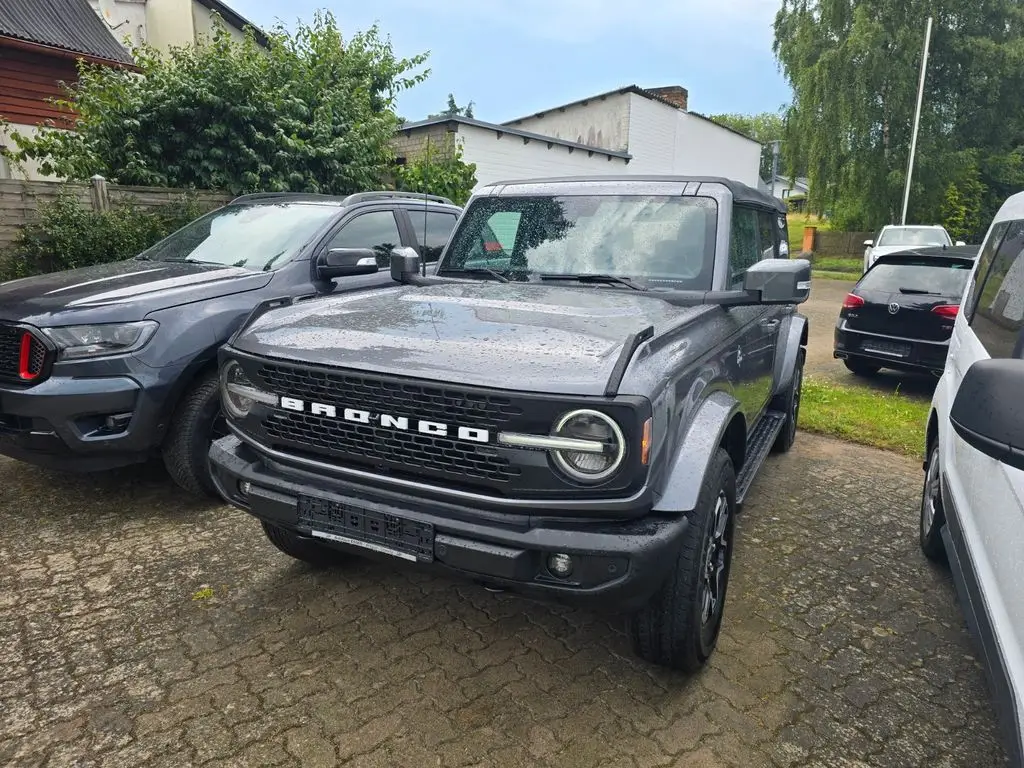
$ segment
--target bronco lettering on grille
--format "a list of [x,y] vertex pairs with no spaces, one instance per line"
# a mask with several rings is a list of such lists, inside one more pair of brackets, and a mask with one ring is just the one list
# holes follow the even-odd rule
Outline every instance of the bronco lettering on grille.
[[[425,435],[437,437],[456,437],[461,440],[479,443],[490,443],[490,430],[446,424],[439,422],[423,420],[412,421],[407,417],[398,417],[388,414],[350,408],[340,408],[333,405],[315,402],[309,402],[296,398],[281,396],[278,405],[285,410],[310,414],[359,424],[374,425],[387,429],[402,431],[415,431]],[[450,436],[451,429],[456,431]]]

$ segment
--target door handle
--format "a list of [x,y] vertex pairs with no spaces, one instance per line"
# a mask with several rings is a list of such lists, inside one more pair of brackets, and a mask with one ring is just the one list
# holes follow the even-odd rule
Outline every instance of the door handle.
[[777,328],[780,324],[780,319],[763,319],[758,323],[761,327],[769,330],[773,330]]

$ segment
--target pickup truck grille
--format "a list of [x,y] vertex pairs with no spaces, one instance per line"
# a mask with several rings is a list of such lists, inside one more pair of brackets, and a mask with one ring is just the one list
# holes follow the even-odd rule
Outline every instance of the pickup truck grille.
[[[261,364],[256,375],[263,387],[281,396],[337,407],[336,417],[274,408],[260,424],[266,439],[289,452],[317,455],[340,459],[346,463],[413,476],[438,475],[456,483],[473,486],[508,484],[521,474],[521,469],[509,461],[493,444],[496,434],[523,414],[523,408],[508,397],[450,387],[351,372],[316,370],[277,364]],[[415,424],[423,420],[448,425],[450,433],[459,427],[489,431],[491,443],[485,444],[416,432]],[[406,430],[384,427],[375,421],[360,423],[342,418],[344,408],[408,419],[413,428]]]
[[47,349],[34,334],[20,327],[6,324],[0,324],[0,379],[25,383],[33,383],[41,379],[46,365]]

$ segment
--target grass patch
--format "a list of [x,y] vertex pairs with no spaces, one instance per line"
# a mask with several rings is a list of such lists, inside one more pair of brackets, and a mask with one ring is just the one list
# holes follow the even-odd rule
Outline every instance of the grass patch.
[[870,388],[836,384],[806,376],[803,383],[799,422],[800,428],[812,432],[839,438],[864,445],[893,451],[909,456],[920,457],[923,451],[925,431],[931,403],[904,396],[898,392],[892,393],[881,392]]
[[813,267],[822,271],[837,272],[847,272],[852,273],[859,277],[863,269],[863,259],[858,257],[821,257],[815,256],[813,263]]
[[820,231],[829,231],[831,227],[831,222],[810,214],[798,213],[788,213],[787,218],[788,237],[790,253],[794,257],[802,251],[803,237],[804,226],[815,226]]
[[840,272],[820,271],[812,267],[812,279],[816,278],[836,280],[844,281],[854,283],[858,276],[845,272]]

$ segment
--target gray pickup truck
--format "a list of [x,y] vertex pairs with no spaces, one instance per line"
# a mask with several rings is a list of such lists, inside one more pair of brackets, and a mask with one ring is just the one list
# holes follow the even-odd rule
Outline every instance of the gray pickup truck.
[[[231,434],[213,443],[210,456],[214,481],[225,499],[259,519],[271,543],[292,557],[320,566],[359,552],[447,568],[493,588],[591,604],[627,615],[635,652],[650,662],[687,671],[699,670],[714,650],[721,625],[740,506],[768,453],[788,450],[795,440],[808,322],[794,308],[810,296],[810,264],[787,258],[785,212],[780,202],[740,183],[715,178],[625,176],[535,180],[486,186],[473,196],[430,275],[412,250],[397,249],[389,265],[396,285],[371,292],[264,303],[220,351],[222,402]],[[372,252],[346,254],[352,275],[378,270]]]

